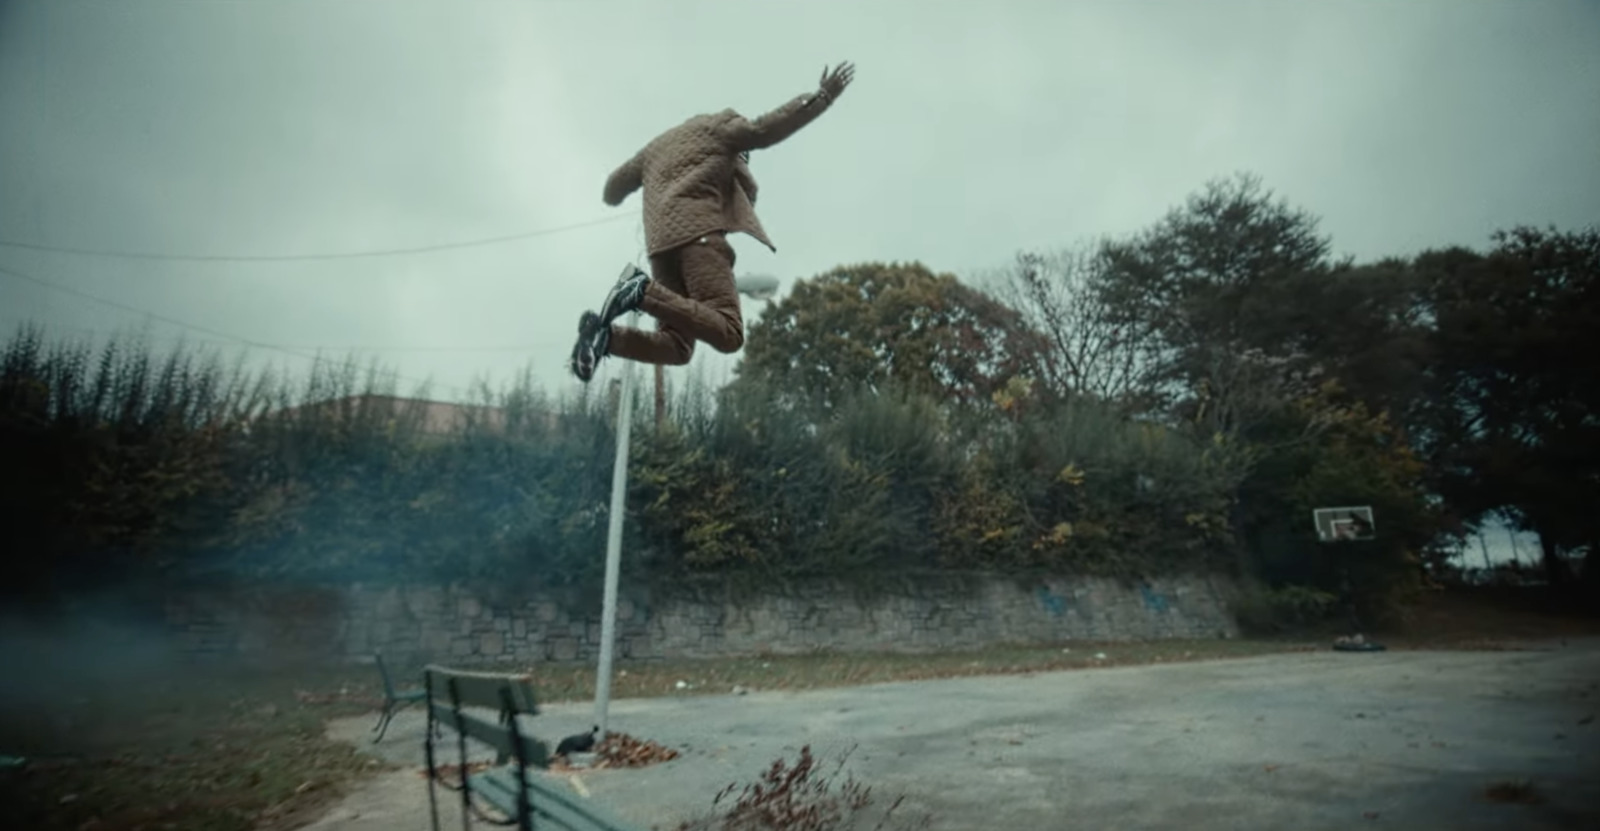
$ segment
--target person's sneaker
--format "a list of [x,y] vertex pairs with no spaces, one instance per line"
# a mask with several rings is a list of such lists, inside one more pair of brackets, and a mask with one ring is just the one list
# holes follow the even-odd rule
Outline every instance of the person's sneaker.
[[625,314],[637,310],[641,303],[650,278],[647,273],[630,263],[624,267],[622,273],[606,298],[600,309],[599,316],[607,325]]
[[578,337],[569,364],[572,371],[580,380],[586,383],[592,379],[599,361],[608,354],[610,326],[602,321],[598,314],[586,310],[580,318]]

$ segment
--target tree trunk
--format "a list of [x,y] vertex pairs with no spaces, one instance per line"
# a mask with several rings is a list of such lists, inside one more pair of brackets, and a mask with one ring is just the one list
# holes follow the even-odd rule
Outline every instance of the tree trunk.
[[654,368],[654,392],[655,418],[657,429],[661,428],[664,424],[666,411],[664,374],[664,366],[658,363]]
[[1600,537],[1588,543],[1588,549],[1583,560],[1578,579],[1580,595],[1586,600],[1583,607],[1600,615]]
[[1555,543],[1545,533],[1539,533],[1542,561],[1549,583],[1554,588],[1569,588],[1575,583],[1575,577],[1569,563],[1560,555],[1559,550]]

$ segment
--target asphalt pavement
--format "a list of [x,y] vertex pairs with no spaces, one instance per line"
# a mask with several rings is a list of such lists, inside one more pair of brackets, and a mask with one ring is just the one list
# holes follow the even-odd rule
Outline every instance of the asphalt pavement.
[[[763,692],[617,701],[611,706],[611,728],[681,750],[679,759],[646,768],[581,772],[566,784],[624,818],[664,829],[711,808],[715,794],[730,783],[751,781],[777,757],[792,759],[803,744],[825,760],[853,747],[847,768],[881,799],[904,793],[901,814],[931,814],[933,829],[1419,829],[1600,829],[1600,669],[1600,640],[1574,640],[1515,651],[1459,652],[1300,653],[1218,661],[898,683],[806,692]],[[311,828],[323,831],[429,828],[419,711],[399,714],[382,744],[370,744],[371,718],[334,722],[332,734],[409,767],[381,776],[337,804]],[[592,704],[552,704],[526,726],[551,741],[586,729],[593,719]],[[1495,802],[1484,795],[1491,784],[1530,781],[1539,800],[1533,804]],[[442,827],[459,827],[458,815],[448,814]]]

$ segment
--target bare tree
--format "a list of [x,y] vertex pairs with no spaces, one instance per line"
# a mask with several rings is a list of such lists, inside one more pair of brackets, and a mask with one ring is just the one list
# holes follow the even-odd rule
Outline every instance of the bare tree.
[[1102,292],[1107,266],[1099,245],[1084,245],[1047,254],[1019,252],[1013,265],[1001,274],[995,291],[1023,315],[1029,325],[1049,338],[1052,353],[1045,380],[1056,390],[1095,396],[1102,399],[1132,405],[1157,393],[1151,371],[1162,342],[1150,321],[1117,319]]
[[[1207,349],[1191,358],[1197,371],[1196,387],[1183,409],[1188,420],[1206,434],[1234,435],[1245,433],[1297,403],[1308,404],[1317,398],[1319,390],[1329,379],[1321,366],[1301,356],[1275,355],[1255,347]],[[1298,434],[1279,439],[1278,443],[1264,446],[1279,448],[1317,439],[1335,422],[1341,411],[1325,405],[1307,408],[1302,413],[1304,421]]]

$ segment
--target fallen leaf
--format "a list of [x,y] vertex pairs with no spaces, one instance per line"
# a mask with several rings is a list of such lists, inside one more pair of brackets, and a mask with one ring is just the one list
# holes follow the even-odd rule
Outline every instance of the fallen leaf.
[[1485,788],[1484,794],[1490,801],[1502,803],[1537,804],[1543,801],[1542,796],[1530,781],[1524,780],[1515,780],[1494,783]]
[[[435,769],[441,780],[446,781],[461,782],[462,766],[457,763],[435,764]],[[467,763],[466,768],[468,775],[489,769],[493,763],[488,760],[482,760]],[[428,774],[428,769],[424,767],[417,770],[418,774],[426,778]],[[552,767],[556,766],[552,762]]]
[[624,733],[611,733],[595,747],[597,762],[593,767],[640,767],[662,762],[670,761],[679,757],[679,751],[661,745],[652,741],[643,741]]

